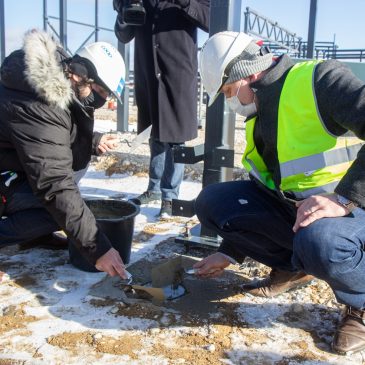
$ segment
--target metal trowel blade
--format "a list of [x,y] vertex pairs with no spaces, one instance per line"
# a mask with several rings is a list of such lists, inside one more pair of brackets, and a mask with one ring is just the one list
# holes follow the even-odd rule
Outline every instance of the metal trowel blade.
[[154,299],[160,302],[162,302],[165,300],[165,296],[163,288],[148,287],[139,285],[132,285],[132,288],[138,292],[138,291],[142,291],[150,295]]
[[162,302],[166,300],[172,300],[177,298],[185,294],[186,290],[182,285],[177,285],[176,287],[172,285],[169,285],[162,288],[150,287],[143,286],[139,285],[132,285],[132,288],[137,291],[141,291],[145,292],[151,296],[155,300],[159,302]]
[[136,149],[146,140],[150,137],[152,128],[152,125],[149,126],[149,127],[144,130],[144,131],[137,135],[135,139],[131,142],[130,150],[129,151],[130,153],[134,151]]
[[185,287],[181,285],[177,285],[176,287],[172,285],[171,285],[163,288],[165,299],[166,300],[172,300],[182,296],[186,293],[186,291]]
[[132,274],[126,270],[125,271],[125,272],[127,276],[127,278],[122,280],[121,281],[119,284],[124,285],[130,285],[132,283],[133,279]]

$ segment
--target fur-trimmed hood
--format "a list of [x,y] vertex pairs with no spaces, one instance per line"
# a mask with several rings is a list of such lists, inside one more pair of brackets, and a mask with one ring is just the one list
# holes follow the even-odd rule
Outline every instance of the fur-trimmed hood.
[[48,104],[52,106],[57,106],[65,110],[69,105],[72,98],[72,90],[70,82],[66,78],[62,69],[60,62],[61,61],[57,43],[44,31],[33,30],[26,33],[24,40],[22,49],[12,52],[4,61],[1,67],[1,82],[7,87],[24,91],[33,92],[40,98]]

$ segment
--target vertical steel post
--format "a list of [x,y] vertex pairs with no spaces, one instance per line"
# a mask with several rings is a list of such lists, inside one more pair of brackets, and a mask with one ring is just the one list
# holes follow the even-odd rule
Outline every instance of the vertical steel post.
[[67,0],[60,0],[60,42],[64,49],[67,50]]
[[315,37],[316,20],[317,14],[317,0],[311,0],[310,3],[309,24],[308,29],[308,33],[307,54],[307,58],[313,58],[314,55]]
[[[211,107],[207,107],[206,120],[205,147],[205,154],[203,176],[203,188],[210,184],[225,181],[232,180],[232,168],[216,167],[214,164],[213,153],[216,148],[223,146],[228,149],[234,149],[235,119],[235,114],[226,107],[223,95],[220,95]],[[241,0],[230,0],[226,1],[218,0],[211,0],[210,17],[210,36],[218,32],[227,30],[240,31],[241,7]],[[216,235],[202,226],[201,233],[202,236],[211,236]]]
[[248,34],[249,22],[250,16],[250,14],[247,7],[246,10],[244,14],[244,31],[247,35]]
[[6,48],[5,37],[5,9],[4,0],[0,0],[0,51],[1,63],[2,63],[5,57]]
[[95,0],[95,42],[98,42],[99,38],[99,0]]
[[[123,105],[118,102],[117,111],[117,131],[121,131],[124,132],[128,131],[128,125],[129,103],[129,91],[128,87],[124,87],[124,92],[122,97]],[[126,85],[129,80],[129,56],[130,52],[129,48],[129,44],[124,44],[118,41],[118,49],[122,56],[124,60],[126,69]]]
[[48,25],[48,15],[47,0],[43,0],[43,30],[46,31],[47,31]]

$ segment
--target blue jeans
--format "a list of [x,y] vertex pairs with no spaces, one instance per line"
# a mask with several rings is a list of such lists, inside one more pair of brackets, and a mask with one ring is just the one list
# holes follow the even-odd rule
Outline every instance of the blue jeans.
[[28,183],[25,181],[18,186],[16,190],[11,196],[7,197],[7,202],[5,208],[4,217],[0,221],[0,247],[10,245],[21,243],[53,232],[59,229],[59,227],[52,217],[33,194],[31,189]]
[[210,185],[201,192],[196,201],[196,208],[197,216],[204,225],[213,230],[224,239],[219,250],[241,262],[248,256],[270,267],[288,271],[303,271],[327,282],[332,289],[339,302],[360,309],[365,308],[365,211],[359,208],[355,209],[351,214],[345,217],[331,218],[324,218],[316,221],[306,228],[301,228],[295,235],[292,230],[296,214],[296,208],[272,193],[259,187],[255,182],[247,181],[236,181]]
[[160,142],[160,141],[151,137],[149,141],[150,151],[149,182],[147,190],[151,192],[157,193],[161,192],[163,200],[170,200],[178,198],[180,186],[184,175],[184,164],[178,163],[174,163],[173,152],[172,147],[177,144]]

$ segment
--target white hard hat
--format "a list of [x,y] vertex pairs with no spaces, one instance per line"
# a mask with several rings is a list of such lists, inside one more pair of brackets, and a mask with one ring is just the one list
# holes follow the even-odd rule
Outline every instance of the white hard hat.
[[201,50],[200,57],[200,73],[203,84],[209,96],[209,107],[213,103],[219,94],[220,90],[224,83],[224,76],[228,77],[224,73],[228,64],[236,57],[240,55],[243,51],[254,39],[245,33],[240,32],[224,31],[215,34],[206,41]]
[[106,42],[96,42],[91,44],[82,47],[77,53],[78,56],[88,59],[95,67],[99,78],[115,96],[121,103],[121,97],[125,84],[125,63],[119,51],[112,45]]

